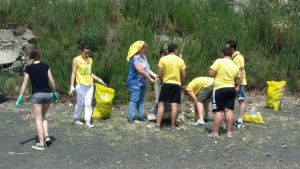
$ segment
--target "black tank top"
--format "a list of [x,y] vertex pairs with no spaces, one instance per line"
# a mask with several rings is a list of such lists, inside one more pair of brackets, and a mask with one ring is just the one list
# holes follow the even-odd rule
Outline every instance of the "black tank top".
[[32,90],[32,94],[37,93],[50,93],[51,91],[51,89],[49,85],[48,72],[49,68],[48,64],[41,62],[39,63],[34,63],[30,65],[29,65],[25,68],[25,72],[28,73],[31,81]]

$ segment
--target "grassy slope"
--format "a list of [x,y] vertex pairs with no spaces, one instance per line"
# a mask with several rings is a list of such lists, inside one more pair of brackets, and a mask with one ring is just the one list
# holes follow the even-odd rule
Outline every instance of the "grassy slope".
[[[189,80],[197,76],[205,76],[212,60],[218,58],[226,40],[233,39],[238,40],[238,48],[245,56],[249,87],[264,88],[267,80],[287,80],[289,89],[293,90],[297,88],[300,61],[299,54],[300,35],[297,17],[293,12],[300,3],[295,1],[289,1],[293,4],[283,6],[276,3],[267,3],[263,1],[254,1],[241,13],[235,13],[223,0],[201,1],[184,0],[178,1],[172,0],[130,0],[98,1],[94,0],[84,1],[79,0],[69,1],[65,0],[59,1],[19,0],[6,1],[2,0],[0,4],[0,27],[5,28],[13,28],[27,27],[33,30],[37,37],[37,46],[42,50],[44,60],[50,64],[60,91],[64,93],[68,91],[72,58],[78,54],[77,45],[78,41],[90,43],[93,47],[94,71],[111,86],[117,90],[117,100],[124,100],[128,97],[126,88],[127,66],[126,58],[128,47],[135,41],[141,39],[147,41],[150,47],[147,57],[153,69],[156,70],[156,65],[158,61],[158,50],[170,41],[175,41],[181,46],[181,53],[188,66]],[[11,85],[6,84],[5,80],[9,76],[0,76],[1,90],[12,90]]]

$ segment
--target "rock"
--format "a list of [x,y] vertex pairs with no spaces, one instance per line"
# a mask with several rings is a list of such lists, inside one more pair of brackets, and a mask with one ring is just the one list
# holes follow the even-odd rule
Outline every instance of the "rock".
[[14,32],[13,30],[0,30],[0,41],[1,43],[6,42],[14,42],[15,39]]
[[31,39],[35,39],[35,37],[32,31],[31,31],[27,29],[26,29],[24,33],[21,35],[22,39],[24,39],[26,41],[30,41]]
[[11,50],[3,49],[5,50],[0,50],[0,63],[1,65],[8,64],[15,62],[19,55],[20,55],[20,51],[18,50]]
[[0,94],[0,103],[2,103],[8,101],[8,98],[6,97],[7,96],[1,93]]
[[2,69],[6,70],[18,68],[23,66],[24,60],[28,59],[29,51],[31,50],[32,46],[30,42],[34,42],[35,37],[33,33],[28,29],[22,29],[21,33],[19,30],[19,32],[13,29],[0,29],[0,69]]

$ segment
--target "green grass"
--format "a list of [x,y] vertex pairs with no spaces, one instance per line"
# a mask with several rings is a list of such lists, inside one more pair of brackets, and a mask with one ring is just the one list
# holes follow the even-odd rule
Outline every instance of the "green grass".
[[[266,87],[266,80],[287,80],[288,90],[298,90],[298,83],[300,59],[299,55],[300,33],[297,10],[300,6],[300,2],[292,0],[287,5],[283,5],[276,1],[269,1],[255,0],[250,2],[241,13],[235,13],[225,0],[198,1],[188,0],[125,0],[115,1],[105,0],[101,1],[93,0],[75,0],[71,1],[65,0],[58,1],[30,0],[0,0],[0,28],[17,28],[24,27],[32,29],[37,37],[37,45],[43,53],[43,60],[49,63],[59,90],[65,94],[69,88],[72,58],[78,55],[77,42],[88,43],[92,46],[93,50],[92,56],[94,60],[94,72],[112,87],[116,89],[116,101],[128,101],[128,92],[126,86],[128,67],[126,59],[128,48],[135,40],[144,40],[148,43],[150,48],[147,54],[148,59],[153,70],[156,71],[158,59],[158,53],[161,48],[171,41],[178,43],[181,49],[180,53],[187,64],[188,74],[188,81],[198,76],[207,76],[207,71],[212,61],[219,57],[226,40],[231,39],[237,40],[239,49],[246,59],[246,68],[249,86],[260,89]],[[7,78],[20,78],[16,76],[1,76],[1,80]]]
[[22,85],[22,77],[20,77],[18,73],[0,72],[0,89],[1,93],[4,92],[8,94],[11,94],[17,96],[19,94],[21,85]]

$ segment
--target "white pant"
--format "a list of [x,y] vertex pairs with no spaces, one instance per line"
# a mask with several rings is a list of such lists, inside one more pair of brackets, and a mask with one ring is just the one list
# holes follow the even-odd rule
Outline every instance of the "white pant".
[[85,119],[86,123],[90,123],[92,112],[92,107],[93,89],[93,85],[89,86],[80,85],[76,85],[76,96],[77,100],[75,108],[74,117],[76,119],[80,118],[80,115],[84,107],[85,115]]

